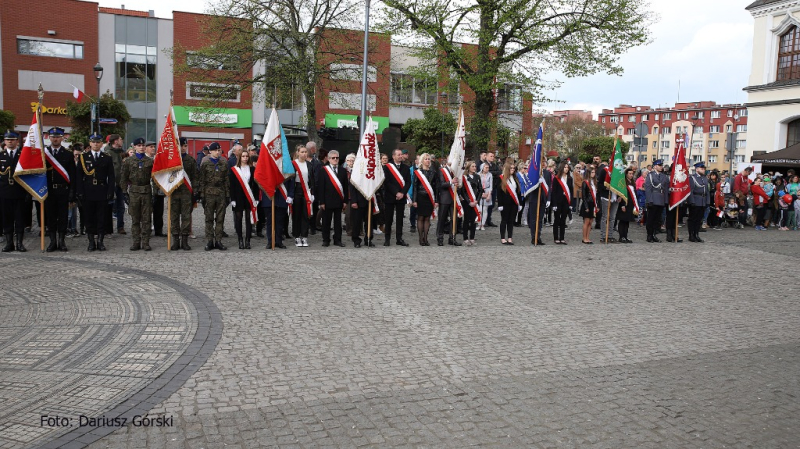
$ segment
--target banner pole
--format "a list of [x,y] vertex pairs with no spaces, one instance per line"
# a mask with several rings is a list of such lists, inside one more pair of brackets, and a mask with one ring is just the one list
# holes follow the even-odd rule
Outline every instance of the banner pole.
[[[41,83],[39,83],[38,91],[38,98],[39,102],[37,107],[36,116],[39,135],[39,143],[42,148],[42,157],[43,167],[46,167],[44,151],[46,151],[43,140],[42,106],[44,94],[44,90]],[[45,219],[45,204],[44,200],[39,200],[40,208],[40,248],[43,253],[45,251],[44,236],[44,231],[46,226]],[[46,178],[46,171],[45,173],[45,180]]]
[[454,191],[453,206],[452,226],[452,230],[451,237],[453,241],[453,245],[455,245],[456,233],[457,208],[456,201],[458,201],[458,198]]
[[40,243],[41,251],[44,252],[45,250],[44,238],[45,234],[44,232],[45,224],[45,208],[44,201],[39,201],[40,205],[40,220],[41,218],[40,227]]
[[368,225],[366,233],[367,247],[369,247],[369,243],[371,242],[371,226],[372,204],[372,199],[371,197],[368,201]]
[[171,229],[171,193],[167,195],[168,208],[167,221],[167,250],[171,252],[171,240],[172,234]]
[[674,237],[675,243],[678,243],[678,232],[679,214],[679,210],[680,202],[675,208],[675,239]]
[[534,246],[538,246],[540,227],[541,222],[540,215],[540,209],[542,198],[541,199],[542,190],[541,183],[537,190],[537,194],[538,198],[535,218],[536,222],[535,229],[535,235]]
[[609,242],[609,235],[610,217],[610,213],[611,197],[612,193],[610,189],[609,191],[608,200],[607,212],[604,218],[606,221],[606,235],[605,244],[607,245]]
[[271,248],[273,252],[275,249],[275,197],[274,195],[271,199]]

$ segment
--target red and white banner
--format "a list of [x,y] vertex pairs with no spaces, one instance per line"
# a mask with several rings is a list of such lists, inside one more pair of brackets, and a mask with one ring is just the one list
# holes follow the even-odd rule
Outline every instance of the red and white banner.
[[245,182],[242,174],[242,170],[248,170],[249,172],[250,167],[248,166],[243,167],[237,166],[233,168],[233,172],[239,183],[242,189],[246,194],[248,202],[250,207],[251,215],[251,223],[255,223],[258,221],[257,214],[257,207],[255,203],[255,198],[251,188],[250,189],[249,183]]
[[447,167],[441,167],[440,170],[446,182],[450,183],[449,193],[456,207],[458,217],[463,217],[463,211],[460,203],[458,200],[458,198],[455,185],[453,184],[453,180]]
[[464,171],[463,167],[465,158],[465,140],[466,136],[463,109],[459,109],[459,120],[453,143],[448,156],[447,164],[455,179],[461,179]]
[[174,111],[170,107],[162,133],[158,143],[156,154],[154,158],[152,173],[152,177],[156,184],[166,195],[170,195],[173,190],[180,186],[186,177],[186,173],[183,167],[183,162],[178,141],[178,133],[177,126],[174,120]]
[[298,178],[303,189],[306,203],[307,211],[307,217],[311,217],[312,213],[312,204],[310,187],[304,178],[301,171],[298,162],[293,160],[292,163],[296,172]]
[[330,165],[324,167],[327,174],[332,184],[336,190],[342,200],[344,200],[344,196],[343,189],[341,183]]
[[431,204],[434,205],[433,211],[431,215],[432,218],[435,218],[436,214],[434,190],[426,176],[418,169],[414,171],[415,175],[422,185],[429,197]]
[[[475,193],[471,185],[468,181],[466,175],[462,175],[462,181],[469,200],[469,202],[473,202],[477,203],[479,202]],[[477,204],[473,208],[476,214],[476,222],[480,223],[481,217],[480,209]]]
[[686,162],[686,152],[684,142],[684,136],[678,135],[676,139],[676,149],[674,154],[671,174],[670,178],[669,199],[669,209],[671,210],[687,199],[690,193],[688,169]]
[[353,166],[350,179],[350,183],[368,200],[372,199],[384,181],[384,172],[380,163],[380,154],[377,143],[377,136],[375,132],[376,123],[370,119],[366,125]]
[[284,171],[284,158],[290,159],[288,148],[285,148],[284,138],[281,125],[276,111],[273,107],[268,123],[260,148],[259,158],[255,168],[254,178],[264,192],[271,197],[279,186],[281,186],[287,176],[292,174],[289,169],[287,174]]

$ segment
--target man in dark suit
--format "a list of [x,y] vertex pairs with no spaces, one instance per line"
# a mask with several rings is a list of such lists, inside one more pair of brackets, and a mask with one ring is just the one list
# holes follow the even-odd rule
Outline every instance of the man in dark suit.
[[90,151],[82,154],[79,159],[76,171],[75,196],[83,205],[83,210],[89,243],[87,250],[92,251],[96,250],[105,251],[104,241],[105,231],[104,220],[106,209],[113,198],[116,186],[114,176],[114,169],[111,157],[101,151],[103,137],[97,133],[90,135]]
[[24,203],[31,201],[29,195],[15,179],[14,174],[20,156],[19,141],[19,135],[15,132],[9,131],[4,134],[4,140],[6,147],[5,151],[0,152],[0,208],[2,208],[3,228],[7,244],[2,248],[2,252],[18,251],[25,252],[26,250],[23,244],[24,230]]
[[407,202],[408,194],[411,184],[411,179],[410,168],[402,163],[402,153],[400,149],[394,149],[392,156],[393,160],[387,163],[384,167],[385,180],[383,185],[384,193],[385,241],[383,246],[390,246],[392,220],[394,219],[396,223],[396,243],[401,246],[410,246],[402,239],[405,206]]
[[72,195],[72,181],[75,177],[75,164],[72,152],[61,145],[64,135],[64,130],[59,127],[53,127],[48,132],[51,145],[45,149],[46,153],[48,195],[45,201],[45,219],[50,241],[46,251],[51,252],[56,250],[67,251],[65,240],[68,223],[68,215],[70,199]]
[[335,246],[345,247],[342,241],[342,211],[349,198],[347,169],[339,164],[340,158],[338,151],[332,150],[327,154],[328,164],[318,171],[316,183],[317,190],[315,198],[319,200],[319,207],[322,212],[322,230],[323,242],[322,246],[326,247],[330,245],[331,238],[330,234],[331,228],[331,223],[333,219],[333,242]]

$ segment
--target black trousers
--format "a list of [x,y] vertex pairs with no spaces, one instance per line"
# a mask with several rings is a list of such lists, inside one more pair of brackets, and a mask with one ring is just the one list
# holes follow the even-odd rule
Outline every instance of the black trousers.
[[395,230],[396,236],[396,240],[398,241],[402,240],[404,219],[405,202],[394,203],[394,202],[384,204],[385,234],[385,238],[387,241],[391,239],[391,233],[393,222],[394,221],[396,226]]
[[[351,222],[351,231],[352,241],[360,244],[362,241],[360,234],[363,230],[366,241],[371,242],[375,234],[367,226],[368,222],[367,218],[368,209],[366,205],[365,207],[351,208],[351,214],[350,218]],[[370,237],[367,239],[368,232]]]
[[258,208],[257,209],[257,215],[256,232],[259,233],[264,229],[266,217],[265,208],[261,207],[260,207]]
[[[530,196],[530,203],[528,207],[528,224],[530,231],[532,240],[536,240],[537,236],[536,218],[539,195],[534,193],[535,196]],[[545,202],[543,201],[539,209],[538,239],[541,240],[544,217],[546,212]]]
[[326,206],[324,210],[321,210],[322,214],[322,232],[323,242],[331,242],[331,221],[333,221],[333,239],[334,243],[340,243],[342,239],[342,221],[341,219],[342,211],[341,207],[336,207],[330,208]]
[[505,239],[507,233],[508,239],[513,238],[513,230],[518,210],[517,205],[511,205],[509,206],[505,206],[501,212],[500,210],[501,216],[500,229],[500,233],[501,239]]
[[309,234],[309,221],[310,217],[308,216],[307,205],[302,195],[295,202],[292,209],[292,236],[295,238],[307,238]]
[[619,235],[620,239],[627,239],[629,230],[630,222],[626,220],[620,220],[617,226],[617,228]]
[[[281,207],[275,206],[275,241],[276,245],[282,244],[284,228],[284,220],[288,213],[287,207]],[[268,247],[271,247],[272,243],[272,206],[268,207],[262,207],[259,209],[263,212],[267,235]]]
[[154,235],[163,235],[164,219],[164,201],[165,197],[154,193],[153,196],[153,219]]
[[708,207],[706,206],[696,206],[693,205],[689,206],[688,227],[688,231],[692,234],[696,235],[700,232],[702,225],[702,221],[705,209]]
[[568,205],[559,207],[553,211],[554,215],[553,233],[555,241],[563,241],[565,237],[566,223],[567,217],[569,214],[570,210]]
[[69,199],[68,195],[58,195],[54,194],[55,189],[49,193],[45,201],[45,219],[48,232],[53,233],[66,233],[68,226],[68,221]]
[[23,202],[31,202],[26,196],[25,199],[10,199],[6,198],[0,199],[0,208],[2,208],[3,230],[5,234],[17,234],[22,235],[25,227],[24,218],[25,209]]
[[671,209],[667,208],[665,226],[667,239],[671,240],[675,238],[676,224],[676,217],[678,217],[679,211],[679,207]]
[[[767,207],[762,205],[761,207],[756,207],[755,209],[756,217],[755,226],[763,226],[764,224],[764,220],[767,208],[765,208]],[[710,219],[711,218],[711,214],[710,213],[709,218]]]
[[107,212],[108,205],[108,201],[104,199],[105,200],[84,200],[83,203],[82,217],[85,217],[85,222],[87,234],[93,235],[104,234],[106,233],[105,226],[105,216]]
[[661,219],[663,212],[664,206],[652,205],[647,207],[647,213],[646,228],[648,237],[654,237],[660,228],[661,224]]
[[453,204],[443,204],[439,203],[439,208],[437,212],[437,219],[436,234],[438,240],[443,240],[446,229],[449,234],[451,231],[452,221],[448,221],[448,217],[452,217],[453,211]]
[[[245,206],[237,205],[238,207],[233,209],[234,215],[234,228],[238,238],[241,239],[245,237],[250,240],[252,233],[252,220],[249,208],[249,202],[245,208]],[[243,219],[245,223],[245,233],[243,237],[242,223]]]
[[463,201],[462,204],[462,208],[464,212],[463,223],[462,227],[463,231],[463,240],[475,240],[476,222],[477,214],[474,208],[469,205],[469,201]]

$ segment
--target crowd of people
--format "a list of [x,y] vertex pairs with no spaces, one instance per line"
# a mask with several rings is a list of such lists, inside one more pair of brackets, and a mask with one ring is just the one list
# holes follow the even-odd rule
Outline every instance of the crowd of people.
[[[752,166],[731,178],[727,172],[707,171],[700,161],[689,178],[688,198],[678,208],[669,208],[670,168],[660,159],[643,168],[631,165],[624,169],[628,201],[607,187],[610,161],[572,162],[541,159],[541,184],[532,186],[528,173],[530,161],[498,160],[494,152],[481,153],[478,159],[465,161],[463,176],[454,176],[445,159],[421,153],[410,163],[408,151],[397,149],[380,157],[385,180],[375,197],[368,201],[349,181],[356,154],[343,155],[320,148],[313,141],[295,148],[292,161],[296,172],[273,192],[263,192],[254,178],[258,149],[235,142],[225,157],[218,142],[206,146],[196,159],[188,154],[188,141],[180,139],[181,155],[187,181],[170,194],[172,249],[191,250],[193,210],[202,204],[205,227],[205,250],[226,250],[225,216],[230,207],[239,250],[252,249],[252,238],[266,238],[268,247],[286,249],[285,240],[299,247],[309,247],[309,235],[322,233],[322,246],[344,246],[348,238],[354,247],[375,247],[374,238],[383,236],[383,245],[409,246],[404,237],[405,219],[420,245],[476,246],[478,235],[491,239],[488,229],[498,226],[500,244],[514,245],[515,228],[528,227],[532,245],[545,245],[542,235],[552,228],[553,244],[566,245],[565,229],[580,216],[581,244],[593,244],[592,229],[599,229],[599,242],[630,243],[630,225],[646,226],[648,242],[661,242],[657,234],[666,233],[667,242],[680,242],[674,231],[686,221],[688,241],[703,243],[700,233],[724,227],[798,230],[800,180],[794,171],[752,174]],[[48,130],[47,164],[48,196],[44,203],[46,232],[50,239],[47,251],[67,251],[66,238],[87,235],[88,251],[105,250],[104,237],[113,233],[125,234],[125,214],[130,219],[131,250],[151,251],[150,235],[164,236],[165,195],[151,180],[156,143],[138,137],[126,151],[121,136],[92,134],[87,147],[75,142],[68,149],[62,145],[64,130],[58,127]],[[4,251],[25,251],[24,233],[32,227],[33,208],[40,205],[12,177],[20,154],[19,136],[11,130],[5,134],[0,159],[0,220],[3,226]]]

